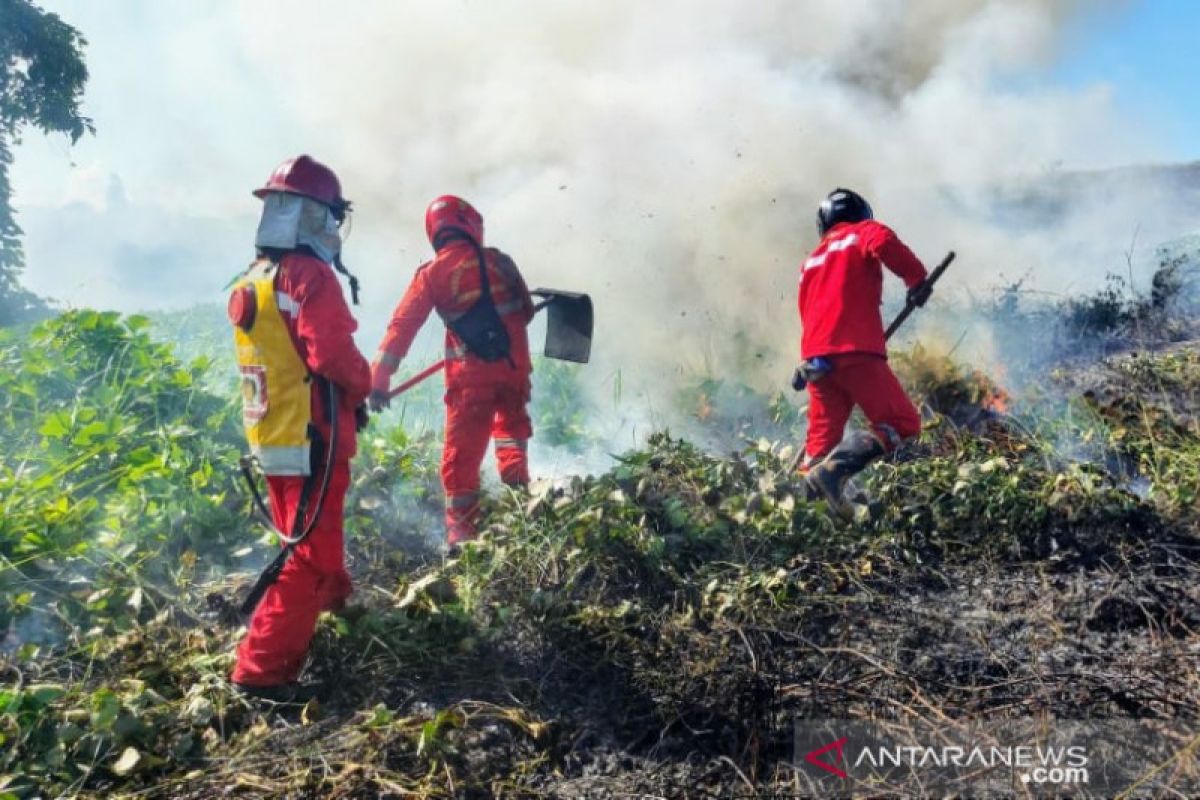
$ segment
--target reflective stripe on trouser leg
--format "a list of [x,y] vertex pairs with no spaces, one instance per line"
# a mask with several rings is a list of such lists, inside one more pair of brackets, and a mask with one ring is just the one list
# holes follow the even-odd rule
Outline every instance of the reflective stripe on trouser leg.
[[495,452],[498,470],[502,482],[510,486],[528,485],[530,478],[526,444],[534,432],[527,408],[529,394],[527,385],[505,387],[497,391],[497,408],[491,430],[491,437],[495,444]]
[[495,455],[501,480],[505,484],[511,486],[523,486],[528,484],[530,479],[527,452],[528,440],[511,438],[495,438]]
[[445,506],[445,520],[447,531],[447,540],[450,545],[475,538],[476,532],[476,524],[480,508],[478,492],[447,496]]

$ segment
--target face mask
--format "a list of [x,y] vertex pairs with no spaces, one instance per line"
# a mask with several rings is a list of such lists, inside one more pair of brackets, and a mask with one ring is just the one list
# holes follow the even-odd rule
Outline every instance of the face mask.
[[300,245],[307,245],[320,259],[331,263],[340,251],[341,242],[336,221],[326,206],[309,198],[281,192],[274,192],[266,196],[255,240],[256,247],[290,250]]

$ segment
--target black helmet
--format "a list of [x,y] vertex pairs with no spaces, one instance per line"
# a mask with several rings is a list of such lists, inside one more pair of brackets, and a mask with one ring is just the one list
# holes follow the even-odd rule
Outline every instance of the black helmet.
[[873,211],[869,204],[862,196],[851,190],[843,188],[837,188],[822,201],[817,211],[817,225],[820,236],[824,236],[830,228],[841,222],[857,222],[873,218]]

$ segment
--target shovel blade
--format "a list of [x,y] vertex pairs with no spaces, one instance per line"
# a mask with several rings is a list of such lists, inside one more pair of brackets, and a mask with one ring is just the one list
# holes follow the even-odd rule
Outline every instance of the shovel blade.
[[540,288],[530,293],[541,298],[547,313],[547,328],[544,353],[546,357],[580,363],[589,363],[593,329],[593,308],[591,298],[585,294]]

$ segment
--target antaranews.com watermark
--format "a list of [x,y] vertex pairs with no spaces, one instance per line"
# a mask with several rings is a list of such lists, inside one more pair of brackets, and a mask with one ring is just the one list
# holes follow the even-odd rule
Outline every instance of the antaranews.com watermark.
[[1056,795],[1104,797],[1127,793],[1140,796],[1168,791],[1180,796],[1200,796],[1200,725],[1150,720],[1060,721],[1030,718],[987,724],[943,720],[883,721],[796,719],[794,765],[797,794],[825,797],[852,796],[923,796],[936,793],[976,797]]

